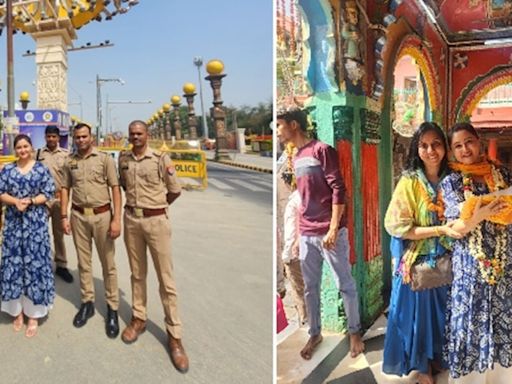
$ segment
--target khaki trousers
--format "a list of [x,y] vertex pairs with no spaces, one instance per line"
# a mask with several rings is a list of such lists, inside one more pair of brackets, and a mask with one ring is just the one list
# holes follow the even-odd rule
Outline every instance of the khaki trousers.
[[171,227],[167,215],[161,215],[150,217],[136,217],[125,210],[124,215],[124,239],[128,255],[131,270],[132,302],[133,316],[146,322],[147,288],[146,280],[147,276],[147,248],[149,248],[159,283],[159,292],[165,315],[166,330],[175,338],[182,338],[182,327],[177,308],[177,292],[174,277],[171,253]]
[[81,298],[82,303],[95,300],[94,288],[94,282],[92,270],[92,240],[94,240],[99,258],[102,266],[106,300],[108,304],[113,310],[117,310],[119,305],[119,297],[117,275],[116,267],[114,258],[115,254],[114,241],[108,235],[111,219],[111,212],[109,211],[96,215],[88,216],[81,214],[75,210],[71,210],[71,223],[73,238],[78,258],[78,263],[80,280]]
[[64,241],[64,234],[62,229],[61,218],[61,210],[60,212],[61,205],[59,199],[55,199],[50,201],[48,205],[50,218],[52,227],[53,240],[54,246],[54,258],[56,266],[66,268],[67,266],[67,256]]

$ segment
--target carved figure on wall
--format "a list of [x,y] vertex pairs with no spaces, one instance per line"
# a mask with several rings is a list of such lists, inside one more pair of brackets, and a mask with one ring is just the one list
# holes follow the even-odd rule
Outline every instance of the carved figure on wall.
[[344,64],[347,76],[351,82],[355,85],[363,78],[364,74],[361,45],[362,39],[362,35],[358,25],[359,17],[357,5],[355,1],[347,1],[345,5],[345,16],[342,28],[341,35],[344,40],[343,45],[343,50]]

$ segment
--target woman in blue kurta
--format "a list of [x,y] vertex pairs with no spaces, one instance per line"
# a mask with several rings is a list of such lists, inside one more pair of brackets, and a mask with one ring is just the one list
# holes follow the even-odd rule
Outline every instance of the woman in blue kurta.
[[385,216],[385,228],[392,237],[391,250],[394,263],[394,272],[383,358],[383,371],[388,374],[407,375],[412,371],[417,371],[417,381],[423,384],[433,384],[432,366],[442,367],[442,351],[444,339],[445,314],[448,286],[417,291],[413,291],[409,285],[411,278],[411,267],[414,263],[426,261],[434,265],[437,257],[445,254],[445,248],[439,238],[445,239],[445,235],[460,236],[452,230],[451,224],[441,225],[442,206],[437,202],[437,185],[447,171],[447,141],[441,128],[434,123],[425,122],[418,128],[411,141],[405,170],[397,185]]
[[23,313],[28,317],[26,336],[31,337],[37,334],[38,318],[46,316],[55,296],[54,279],[51,263],[51,252],[48,228],[48,215],[45,202],[53,196],[55,188],[51,174],[46,166],[32,159],[32,145],[29,137],[21,134],[15,137],[14,145],[17,161],[7,165],[0,171],[0,199],[6,206],[2,248],[2,258],[0,266],[1,311],[6,312],[15,318],[13,324],[15,332],[21,330],[24,320]]
[[495,200],[484,207],[485,200],[481,203],[483,210],[487,209],[484,215],[466,214],[467,205],[474,197],[496,192],[512,185],[512,179],[509,171],[486,160],[480,153],[481,147],[477,132],[470,124],[462,123],[454,125],[449,135],[452,152],[457,162],[449,165],[455,170],[441,182],[446,219],[457,219],[462,216],[467,218],[459,220],[465,228],[454,227],[467,235],[463,238],[454,242],[452,259],[454,278],[448,302],[446,357],[449,365],[452,382],[477,384],[482,383],[504,384],[512,382],[512,307],[512,226],[494,223],[494,217],[500,218],[511,207],[503,206],[502,202]]

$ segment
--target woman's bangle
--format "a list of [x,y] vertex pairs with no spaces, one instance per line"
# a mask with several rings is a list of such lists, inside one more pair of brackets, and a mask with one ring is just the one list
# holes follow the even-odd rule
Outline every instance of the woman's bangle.
[[31,203],[32,205],[36,205],[36,198],[34,197],[31,198]]
[[66,219],[69,217],[66,215],[61,215],[61,220]]
[[438,237],[442,236],[441,235],[439,228],[439,226],[435,226],[434,229],[435,235]]

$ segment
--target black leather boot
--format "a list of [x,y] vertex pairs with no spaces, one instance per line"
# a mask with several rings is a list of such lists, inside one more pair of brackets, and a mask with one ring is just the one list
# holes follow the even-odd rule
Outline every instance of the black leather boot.
[[115,338],[118,336],[119,332],[118,314],[117,311],[113,310],[108,304],[107,306],[107,315],[106,322],[105,327],[106,325],[106,335],[110,338]]
[[83,303],[82,303],[78,312],[75,316],[73,320],[73,325],[78,328],[82,327],[83,326],[87,323],[87,320],[93,316],[95,312],[94,305],[95,304],[91,301]]

